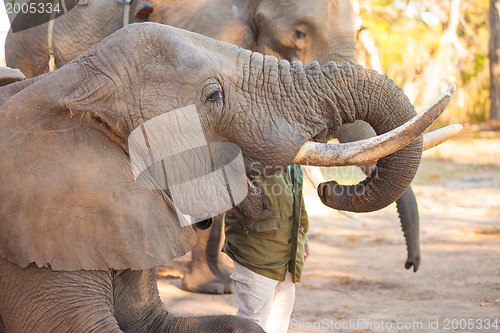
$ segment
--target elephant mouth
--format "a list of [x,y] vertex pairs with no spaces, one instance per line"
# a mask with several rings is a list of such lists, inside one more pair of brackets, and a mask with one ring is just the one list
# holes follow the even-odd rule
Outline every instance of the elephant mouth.
[[[393,153],[399,150],[412,142],[422,135],[438,118],[443,113],[450,101],[455,91],[455,85],[453,85],[429,107],[424,111],[406,123],[387,133],[368,139],[352,142],[339,144],[325,143],[319,143],[308,141],[302,146],[292,162],[294,163],[304,165],[329,167],[361,165],[368,165],[376,163],[377,160]],[[426,134],[424,136],[424,150],[429,149],[449,139],[457,134],[463,127],[458,124],[454,124]]]
[[272,218],[273,214],[269,204],[262,195],[262,191],[258,187],[254,185],[250,178],[245,175],[247,182],[248,190],[248,194],[244,200],[237,205],[234,206],[229,212],[236,216],[240,218],[249,218],[253,220],[260,221],[266,220]]

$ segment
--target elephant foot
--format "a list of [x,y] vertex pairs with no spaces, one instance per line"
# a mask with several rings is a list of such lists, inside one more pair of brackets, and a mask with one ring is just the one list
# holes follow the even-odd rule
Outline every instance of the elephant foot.
[[232,262],[228,257],[222,254],[215,257],[211,256],[206,257],[196,256],[194,261],[192,261],[188,270],[182,279],[181,288],[185,290],[199,293],[214,294],[229,294],[233,293],[233,284],[230,276],[233,270]]
[[204,274],[199,271],[193,271],[187,273],[182,280],[181,287],[184,290],[200,293],[213,294],[229,294],[233,292],[232,287],[232,282],[229,276],[217,276],[210,273],[206,273]]

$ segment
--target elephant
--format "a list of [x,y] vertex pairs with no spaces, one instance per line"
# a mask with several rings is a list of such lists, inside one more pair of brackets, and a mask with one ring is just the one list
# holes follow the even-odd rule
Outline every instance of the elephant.
[[[155,23],[128,25],[99,42],[78,58],[54,72],[0,87],[0,180],[2,184],[0,210],[0,316],[4,331],[74,331],[257,332],[263,330],[242,318],[213,316],[196,318],[175,317],[162,309],[153,268],[189,251],[196,241],[191,226],[179,224],[178,209],[172,200],[172,186],[155,183],[156,178],[147,178],[151,187],[141,187],[134,176],[133,151],[130,146],[131,138],[142,134],[146,160],[149,148],[164,138],[170,141],[159,148],[175,147],[183,135],[173,136],[171,127],[158,127],[160,136],[151,136],[147,124],[160,117],[173,117],[174,123],[185,124],[179,110],[188,106],[194,110],[207,143],[230,144],[239,148],[245,168],[242,176],[248,187],[248,195],[231,209],[258,221],[269,217],[266,206],[248,179],[258,174],[279,172],[291,163],[337,166],[377,160],[377,170],[356,186],[342,186],[333,181],[319,185],[318,194],[325,204],[335,209],[363,212],[380,209],[390,204],[405,191],[418,169],[422,152],[422,133],[437,119],[451,99],[452,91],[448,92],[433,106],[418,116],[408,98],[389,78],[361,66],[311,63],[307,66],[250,51],[191,32]],[[332,145],[324,142],[344,124],[358,119],[366,120],[382,136],[359,143]],[[206,149],[194,149],[189,152],[155,158],[155,165],[166,174],[174,155],[184,166],[195,165],[208,154]],[[208,207],[219,198],[207,192]],[[176,130],[178,134],[188,129],[187,125]],[[176,171],[184,177],[184,167]]]
[[[273,0],[218,0],[214,1],[198,0],[180,1],[152,1],[155,9],[148,20],[175,26],[243,47],[289,60],[301,60],[304,64],[316,60],[323,64],[332,61],[356,63],[355,31],[351,6],[348,0],[335,1],[329,0],[318,1],[313,4],[301,1],[284,2]],[[120,27],[121,18],[120,5],[110,0],[93,0],[83,7],[79,6],[57,20],[54,29],[54,46],[56,67],[60,67],[80,54],[104,37]],[[211,230],[196,230],[199,241],[193,252],[193,258],[189,270],[183,279],[183,288],[199,292],[218,293],[231,292],[231,283],[219,256],[220,231],[222,223],[220,218],[215,220]],[[6,43],[6,58],[8,66],[21,68],[28,78],[48,71],[47,24],[14,34],[10,31]],[[396,201],[407,245],[408,255],[405,267],[417,271],[420,263],[418,209],[411,187]],[[353,125],[346,125],[334,135],[342,142],[364,139],[375,135],[374,129],[359,120]],[[208,240],[215,244],[207,244]],[[88,22],[78,24],[73,22]]]
[[[252,48],[254,36],[247,18],[246,0],[217,0],[213,1],[199,0],[180,1],[176,0],[151,0],[155,11],[148,17],[149,21],[171,25],[201,33],[213,38],[235,44],[248,49]],[[84,6],[77,6],[54,21],[53,32],[51,36],[56,68],[61,67],[86,51],[92,46],[122,26],[122,6],[119,2],[110,0],[88,0]],[[16,32],[9,30],[5,44],[5,53],[7,66],[20,69],[26,77],[33,77],[49,71],[49,43],[48,22],[27,30]],[[187,18],[191,19],[196,12],[199,26],[203,27],[203,31],[197,31],[188,27]],[[217,24],[211,24],[206,21],[201,25],[199,21],[208,15],[217,17]],[[140,22],[132,13],[136,6],[136,0],[131,0],[131,23]],[[16,16],[16,20],[23,20],[22,12]],[[180,20],[176,26],[175,20]],[[187,14],[189,8],[190,15]]]

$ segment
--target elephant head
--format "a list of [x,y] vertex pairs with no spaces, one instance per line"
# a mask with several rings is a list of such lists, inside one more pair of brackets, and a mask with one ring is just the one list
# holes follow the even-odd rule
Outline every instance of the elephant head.
[[256,35],[258,51],[267,54],[272,54],[290,61],[299,60],[306,64],[316,60],[322,65],[330,60],[340,64],[344,62],[356,63],[356,56],[354,16],[349,0],[320,0],[313,3],[300,1],[249,0],[249,10],[253,17],[254,26]]
[[[196,108],[204,135],[209,141],[234,143],[241,148],[248,174],[279,171],[295,160],[298,153],[306,164],[309,155],[301,150],[306,140],[322,141],[344,124],[359,119],[367,121],[379,133],[385,133],[409,121],[416,113],[404,93],[389,78],[358,66],[314,63],[304,67],[299,61],[293,63],[252,52],[187,31],[152,23],[130,25],[106,38],[77,59],[53,73],[7,86],[1,92],[10,96],[3,105],[0,124],[1,180],[4,193],[0,208],[2,218],[0,255],[23,267],[33,262],[40,266],[50,265],[54,269],[144,269],[162,264],[186,252],[193,244],[192,230],[173,223],[176,213],[165,191],[139,188],[132,177],[128,137],[144,123],[177,109],[192,105]],[[442,112],[450,98],[449,94],[435,106],[418,117],[398,141],[414,142],[388,156],[379,159],[377,171],[355,187],[329,183],[319,189],[325,203],[337,209],[356,211],[377,210],[393,202],[408,186],[418,168],[422,149],[422,139],[415,140]]]

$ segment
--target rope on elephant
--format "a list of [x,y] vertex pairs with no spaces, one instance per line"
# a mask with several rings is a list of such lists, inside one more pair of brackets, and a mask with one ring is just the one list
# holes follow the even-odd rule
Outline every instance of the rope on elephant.
[[122,28],[130,23],[129,15],[130,17],[130,2],[132,1],[122,0]]
[[[49,54],[49,59],[48,63],[49,71],[51,72],[55,70],[55,55],[54,57],[55,52],[53,42],[53,33],[56,15],[56,11],[52,11],[50,17],[50,19],[48,23],[48,37],[47,41]],[[53,5],[54,7],[55,5],[58,0],[54,0]]]

